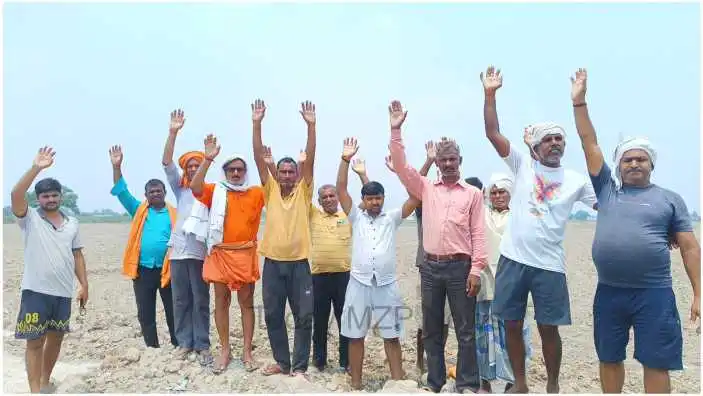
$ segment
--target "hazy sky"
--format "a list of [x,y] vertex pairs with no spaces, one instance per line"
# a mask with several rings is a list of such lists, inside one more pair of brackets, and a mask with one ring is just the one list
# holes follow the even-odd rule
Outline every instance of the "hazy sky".
[[[565,165],[585,173],[585,162],[573,123],[569,76],[578,67],[589,68],[589,110],[609,162],[619,135],[649,135],[660,151],[653,181],[681,194],[691,209],[699,209],[700,171],[700,27],[698,4],[566,4],[336,5],[38,4],[4,4],[4,139],[3,196],[9,201],[9,192],[42,144],[52,145],[57,151],[55,166],[40,176],[53,176],[78,192],[82,210],[110,208],[122,211],[117,199],[108,195],[112,184],[108,147],[120,143],[125,153],[124,174],[134,194],[140,198],[147,178],[166,178],[160,164],[171,109],[181,106],[188,119],[176,145],[176,157],[186,150],[201,148],[204,135],[213,131],[222,143],[222,156],[238,152],[252,159],[250,102],[259,96],[269,104],[263,128],[264,143],[272,145],[275,158],[296,154],[305,145],[306,127],[298,112],[301,100],[311,99],[318,106],[316,184],[334,183],[344,136],[357,136],[371,176],[386,186],[387,205],[396,206],[407,196],[400,183],[383,165],[389,140],[387,104],[397,97],[409,110],[404,133],[409,159],[419,167],[424,159],[423,142],[445,135],[456,138],[463,150],[462,174],[487,180],[491,172],[508,170],[484,136],[482,113],[483,93],[478,74],[492,62],[504,71],[504,84],[497,98],[502,131],[522,150],[522,126],[539,121],[556,121],[568,131]],[[350,187],[356,200],[360,186],[355,178]],[[211,168],[209,180],[220,177],[219,167]],[[251,182],[259,182],[252,163]]]

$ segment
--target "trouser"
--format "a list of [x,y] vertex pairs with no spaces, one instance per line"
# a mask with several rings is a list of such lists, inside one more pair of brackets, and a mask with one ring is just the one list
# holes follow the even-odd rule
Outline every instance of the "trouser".
[[339,333],[339,366],[345,368],[349,366],[348,353],[348,346],[349,340],[341,334],[341,317],[344,306],[345,295],[350,276],[350,272],[325,273],[312,275],[314,304],[314,326],[312,340],[313,338],[313,356],[315,367],[322,368],[326,365],[327,359],[327,340],[329,320],[331,307],[333,307]]
[[420,266],[422,289],[423,341],[427,355],[428,384],[434,391],[439,391],[446,382],[446,369],[443,340],[444,314],[445,298],[448,298],[458,344],[456,375],[456,388],[460,393],[467,389],[477,390],[480,386],[479,372],[476,353],[475,326],[475,314],[476,298],[467,296],[466,284],[471,266],[471,260],[461,260],[437,262],[426,260]]
[[307,259],[295,261],[278,261],[265,258],[262,280],[262,289],[265,321],[270,344],[274,359],[285,374],[291,371],[291,359],[285,317],[286,299],[290,305],[295,325],[292,371],[307,371],[309,361],[313,315],[313,300],[312,279],[309,264]]
[[175,331],[176,338],[180,347],[197,351],[208,350],[210,346],[209,330],[210,326],[210,293],[209,286],[202,278],[203,260],[191,259],[171,260],[171,284],[173,296]]
[[179,346],[174,331],[174,323],[172,293],[170,285],[164,288],[160,288],[161,278],[161,268],[146,268],[139,265],[138,272],[138,277],[133,280],[133,285],[138,313],[138,318],[145,343],[149,347],[160,348],[158,337],[156,319],[156,295],[158,290],[161,297],[164,309],[172,345]]

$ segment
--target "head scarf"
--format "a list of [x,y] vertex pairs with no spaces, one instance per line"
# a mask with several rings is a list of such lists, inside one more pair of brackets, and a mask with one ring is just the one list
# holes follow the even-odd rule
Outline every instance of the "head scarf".
[[[243,156],[237,154],[233,154],[225,160],[223,164],[222,176],[223,180],[219,182],[229,190],[234,191],[245,191],[250,188],[248,178],[248,165]],[[244,177],[241,185],[235,185],[231,183],[227,180],[225,168],[228,164],[234,161],[234,160],[238,160],[242,161],[247,169],[247,171]]]
[[628,137],[624,139],[617,145],[613,155],[613,159],[615,168],[615,175],[618,186],[622,186],[622,182],[620,166],[620,162],[625,152],[635,149],[639,149],[645,151],[648,155],[652,164],[652,170],[654,169],[657,158],[656,150],[647,137]]
[[201,164],[205,157],[204,153],[200,151],[191,151],[187,152],[180,156],[178,163],[183,172],[180,183],[182,187],[186,188],[190,185],[190,181],[188,177],[186,168],[188,163],[191,159],[197,159]]
[[527,138],[531,148],[533,148],[541,142],[543,138],[549,135],[560,135],[565,139],[565,132],[563,128],[557,124],[552,122],[545,122],[536,124],[527,127]]
[[486,198],[490,204],[489,196],[492,188],[495,187],[499,189],[504,189],[510,194],[512,193],[513,181],[512,177],[506,174],[502,173],[495,173],[491,175],[488,185],[485,190]]

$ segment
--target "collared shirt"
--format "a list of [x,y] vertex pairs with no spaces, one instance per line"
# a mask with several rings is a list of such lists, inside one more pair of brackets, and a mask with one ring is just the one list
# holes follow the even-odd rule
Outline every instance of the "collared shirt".
[[374,276],[378,287],[392,283],[396,280],[396,232],[403,220],[401,208],[388,211],[384,211],[376,217],[371,217],[364,209],[363,211],[353,204],[349,216],[352,227],[352,252],[351,275],[360,282],[371,287]]
[[269,175],[266,183],[263,187],[266,210],[266,219],[264,229],[263,239],[259,247],[259,254],[267,258],[278,261],[297,261],[309,258],[311,241],[310,234],[310,209],[312,198],[314,182],[306,183],[305,179],[301,179],[296,185],[290,195],[284,198],[281,195],[280,186],[274,177]]
[[51,224],[40,209],[29,207],[25,216],[16,220],[22,232],[24,241],[24,268],[21,290],[31,290],[36,292],[54,296],[73,298],[75,291],[75,259],[72,252],[83,248],[79,235],[79,227],[77,218],[66,216],[62,211],[63,223],[58,228]]
[[171,163],[164,168],[169,184],[176,198],[177,204],[177,219],[175,228],[172,233],[168,245],[172,247],[170,258],[176,260],[189,259],[204,260],[206,253],[206,247],[204,242],[198,241],[195,235],[191,234],[186,235],[182,229],[183,223],[190,215],[195,198],[190,188],[180,186],[182,175],[175,163],[172,160]]
[[[168,244],[171,233],[171,221],[167,207],[156,209],[149,207],[143,227],[140,248],[139,265],[148,268],[161,268],[168,249]],[[124,178],[121,177],[111,191],[112,196],[116,196],[129,215],[133,217],[141,203],[130,193]]]
[[311,273],[316,274],[321,273],[344,272],[350,271],[351,226],[346,214],[340,210],[333,214],[330,214],[321,209],[311,205],[311,214],[310,218],[312,247],[311,262]]
[[430,181],[407,163],[401,136],[399,130],[393,130],[391,134],[390,152],[394,167],[399,178],[411,195],[421,199],[422,203],[423,231],[423,248],[428,253],[438,255],[467,254],[471,257],[472,267],[470,273],[476,276],[480,276],[481,271],[487,264],[487,255],[483,195],[479,189],[461,180],[453,184],[445,184],[442,180]]

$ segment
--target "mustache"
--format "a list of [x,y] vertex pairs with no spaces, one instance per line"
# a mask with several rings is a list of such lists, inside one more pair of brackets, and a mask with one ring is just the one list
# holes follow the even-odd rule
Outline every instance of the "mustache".
[[644,171],[640,168],[630,168],[632,169],[627,169],[626,172],[627,173],[639,172],[643,172]]

